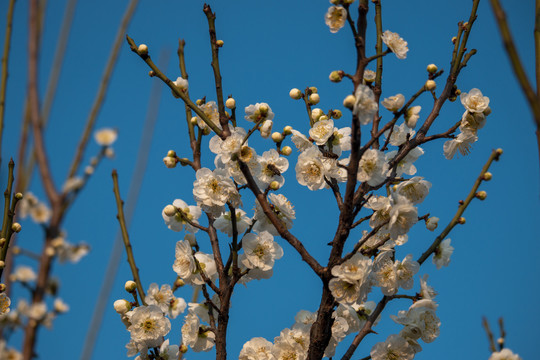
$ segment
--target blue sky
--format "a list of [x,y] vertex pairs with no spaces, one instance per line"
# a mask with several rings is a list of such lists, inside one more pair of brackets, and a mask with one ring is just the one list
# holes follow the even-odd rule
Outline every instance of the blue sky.
[[[481,186],[489,195],[484,202],[474,201],[465,214],[468,223],[449,234],[455,249],[450,266],[437,271],[429,260],[418,274],[430,273],[430,284],[438,291],[438,314],[442,321],[441,336],[433,343],[424,345],[416,359],[489,358],[487,342],[480,320],[485,314],[494,325],[499,316],[505,317],[508,346],[526,359],[534,359],[537,352],[533,340],[538,334],[538,252],[539,179],[538,158],[531,115],[509,67],[488,2],[483,1],[468,46],[479,50],[462,73],[457,85],[465,92],[477,87],[490,98],[492,111],[470,155],[447,161],[442,154],[443,140],[425,145],[426,154],[417,161],[418,174],[434,184],[429,196],[419,209],[420,215],[429,212],[441,219],[441,228],[453,217],[459,199],[464,199],[492,149],[504,148],[501,161],[492,165],[493,180]],[[352,37],[347,27],[332,35],[323,21],[328,1],[262,1],[211,2],[217,17],[218,37],[226,42],[220,53],[224,93],[234,95],[240,114],[244,107],[257,102],[268,102],[275,114],[275,129],[288,125],[307,133],[308,125],[303,104],[291,100],[287,94],[292,87],[318,86],[322,108],[342,108],[342,100],[353,88],[346,80],[339,84],[329,83],[327,74],[339,68],[352,73],[355,61]],[[42,359],[73,359],[79,356],[94,306],[105,273],[105,269],[118,226],[110,173],[113,168],[118,170],[122,196],[126,198],[146,114],[151,85],[158,80],[147,77],[148,67],[124,45],[97,127],[115,127],[119,129],[115,158],[102,164],[68,215],[64,225],[70,242],[86,241],[93,251],[77,265],[54,265],[54,273],[61,281],[60,295],[70,306],[72,311],[56,320],[52,331],[41,330],[37,350]],[[79,1],[58,92],[45,135],[56,186],[62,185],[98,86],[126,1]],[[183,236],[167,229],[160,214],[163,207],[178,197],[193,205],[191,189],[195,174],[187,168],[166,169],[161,160],[170,148],[182,156],[189,156],[183,104],[164,89],[141,192],[129,231],[145,289],[152,282],[173,282],[174,245]],[[410,44],[407,60],[398,60],[392,53],[384,59],[383,98],[402,92],[407,99],[426,81],[426,64],[434,63],[447,71],[457,22],[469,18],[471,0],[433,1],[383,2],[383,28],[399,33]],[[286,255],[276,263],[272,279],[237,287],[233,297],[228,344],[229,356],[234,359],[247,339],[260,336],[271,340],[294,323],[294,315],[301,309],[316,311],[320,296],[320,283],[288,244],[278,239]],[[147,43],[154,60],[162,49],[172,54],[165,73],[173,79],[180,75],[175,54],[179,36],[185,39],[191,98],[215,99],[207,25],[200,1],[141,1],[127,33],[138,43]],[[291,156],[283,193],[294,204],[298,217],[291,230],[320,262],[326,261],[329,242],[336,228],[337,208],[329,190],[313,192],[295,183],[295,156]],[[16,157],[26,80],[27,3],[16,2],[2,158]],[[129,335],[111,306],[114,299],[126,297],[122,284],[132,277],[123,257],[93,359],[123,359]],[[526,67],[532,75],[534,3],[505,1],[510,23]],[[44,92],[66,1],[48,1],[40,66],[40,95]],[[376,334],[368,336],[355,355],[360,358],[368,355],[372,345],[400,329],[388,316],[410,306],[407,301],[396,301],[386,308]],[[435,237],[420,224],[411,231],[409,243],[398,250],[398,259],[411,252],[416,259]],[[42,239],[41,228],[26,220],[19,240],[22,247],[39,250]],[[433,129],[446,129],[461,117],[463,108],[459,101],[446,104]],[[367,49],[373,54],[374,41],[373,9],[369,11]],[[425,95],[417,103],[423,107],[420,122],[427,116],[432,101]],[[172,323],[171,342],[178,343],[181,318]],[[36,178],[29,188],[43,200],[45,194]],[[259,154],[273,145],[269,140],[254,143]],[[189,354],[188,359],[211,359],[214,353]],[[100,149],[91,143],[85,156],[86,161]],[[338,127],[349,126],[349,115],[336,122]],[[252,199],[244,199],[245,210],[252,215]],[[176,294],[189,300],[191,293],[186,287]],[[345,339],[337,353],[342,353],[353,337]],[[360,228],[351,235],[351,244],[361,236]],[[2,14],[0,38],[4,39],[5,21]],[[8,3],[0,3],[0,13],[5,15]],[[205,166],[212,166],[212,158],[205,156]],[[21,337],[15,336],[12,341],[17,347]],[[20,263],[32,264],[32,260],[21,258]],[[376,291],[370,300],[381,298]]]

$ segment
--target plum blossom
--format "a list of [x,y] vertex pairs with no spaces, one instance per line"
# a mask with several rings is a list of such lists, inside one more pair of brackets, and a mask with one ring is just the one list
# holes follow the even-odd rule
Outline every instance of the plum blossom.
[[215,334],[211,331],[205,329],[205,327],[201,327],[200,321],[196,314],[189,313],[186,315],[184,324],[181,329],[182,336],[182,340],[185,345],[191,347],[193,351],[198,352],[211,350],[214,345],[215,339]]
[[[223,213],[220,217],[215,220],[213,225],[217,229],[225,233],[229,236],[233,235],[232,217],[230,211]],[[246,212],[241,209],[236,209],[235,212],[237,233],[243,233],[251,224],[251,219],[246,216]]]
[[398,59],[405,59],[408,51],[407,42],[402,39],[399,35],[388,30],[385,30],[381,36],[381,38],[391,51],[395,54]]
[[353,109],[353,115],[359,116],[358,117],[361,125],[367,125],[372,121],[374,116],[378,109],[378,105],[375,99],[374,94],[370,87],[360,84],[357,88],[354,97],[355,97],[355,101]]
[[334,124],[333,120],[329,119],[330,120],[323,120],[317,121],[309,131],[310,137],[314,140],[317,145],[324,145],[329,139],[333,135],[334,129]]
[[364,152],[361,158],[359,163],[357,179],[362,182],[366,182],[372,186],[376,186],[382,183],[386,178],[388,167],[387,163],[383,152],[375,149],[369,149]]
[[151,283],[145,298],[145,302],[149,305],[157,305],[165,314],[169,309],[170,303],[173,298],[173,294],[170,285],[166,284],[162,285],[160,289],[157,283]]
[[372,360],[411,360],[414,358],[415,352],[406,340],[402,337],[398,335],[390,335],[385,342],[380,342],[376,344],[372,349],[370,353]]
[[267,103],[257,103],[254,105],[250,105],[244,108],[246,113],[245,118],[247,121],[254,122],[261,122],[267,120],[271,120],[275,117],[270,107]]
[[341,29],[345,24],[347,16],[347,10],[340,6],[331,6],[325,15],[325,22],[327,26],[329,26],[331,33],[335,33]]
[[444,266],[448,266],[450,261],[450,257],[455,249],[450,245],[452,239],[444,239],[436,249],[433,258],[433,263],[436,265],[437,269],[441,269],[443,265]]
[[334,277],[329,281],[329,287],[333,295],[339,303],[351,304],[365,300],[371,288],[372,281],[371,279],[372,263],[371,259],[360,254],[356,253],[355,255],[340,265],[334,266],[331,272]]
[[175,199],[172,204],[176,210],[171,217],[168,211],[173,209],[165,207],[162,211],[162,216],[168,228],[172,230],[177,232],[182,231],[185,226],[187,232],[194,233],[198,231],[197,228],[188,223],[187,219],[188,220],[193,223],[198,224],[198,220],[202,213],[200,206],[188,206],[184,201],[180,199]]
[[244,344],[242,349],[239,355],[239,360],[276,360],[272,352],[273,348],[273,344],[269,341],[261,337],[253,338]]
[[518,354],[514,354],[510,349],[506,348],[505,348],[501,350],[502,351],[492,353],[488,360],[521,360],[521,358]]
[[131,334],[131,339],[137,344],[143,344],[147,347],[159,347],[162,342],[162,338],[169,333],[171,326],[170,322],[164,315],[163,311],[157,305],[150,305],[148,306],[140,306],[129,312],[129,320],[131,324],[128,328],[128,330]]
[[386,109],[392,112],[396,112],[397,111],[404,105],[405,99],[404,95],[402,94],[396,94],[398,95],[388,97],[384,99],[381,103]]
[[196,180],[193,185],[193,191],[194,197],[197,202],[203,209],[219,216],[223,211],[223,207],[228,201],[234,206],[240,205],[240,196],[238,193],[234,184],[224,169],[217,169],[213,171],[207,168],[202,168],[196,171]]
[[273,268],[275,260],[280,259],[283,255],[283,251],[280,245],[275,242],[272,235],[267,232],[262,232],[258,234],[249,233],[244,236],[242,242],[242,246],[244,250],[244,254],[240,256],[240,260],[248,269],[258,268],[263,271],[267,271]]
[[[280,194],[271,193],[268,197],[272,206],[272,210],[288,229],[292,228],[294,219],[296,218],[294,208],[290,202],[284,195]],[[254,220],[257,220],[254,226],[254,230],[258,232],[266,231],[275,236],[279,236],[279,233],[264,212],[258,201],[256,203]]]
[[401,332],[401,336],[415,340],[421,338],[424,342],[429,343],[433,341],[438,337],[440,332],[439,328],[441,323],[439,319],[436,315],[437,304],[432,299],[422,299],[411,305],[408,311],[399,311],[398,316],[391,315],[391,317],[395,322],[404,326],[404,328]]
[[476,88],[472,88],[469,93],[462,92],[460,95],[460,100],[463,105],[469,112],[474,113],[481,113],[485,111],[488,107],[490,101],[488,97],[483,96],[482,92]]

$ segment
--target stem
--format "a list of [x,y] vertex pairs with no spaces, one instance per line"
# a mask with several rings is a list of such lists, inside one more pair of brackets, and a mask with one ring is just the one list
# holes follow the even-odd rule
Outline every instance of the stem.
[[12,28],[13,16],[13,12],[15,0],[10,0],[7,14],[6,29],[5,37],[3,54],[1,62],[2,69],[1,72],[0,95],[0,163],[1,161],[1,150],[3,133],[4,123],[5,106],[6,92],[8,73],[8,63],[10,48]]
[[123,201],[121,200],[118,182],[118,175],[116,170],[113,170],[112,174],[113,182],[113,189],[117,205],[118,213],[117,218],[119,222],[121,228],[122,236],[124,243],[127,255],[127,260],[130,266],[134,281],[136,282],[139,295],[141,299],[141,303],[146,306],[145,295],[139,275],[138,269],[136,265],[128,233],[124,216],[123,207]]

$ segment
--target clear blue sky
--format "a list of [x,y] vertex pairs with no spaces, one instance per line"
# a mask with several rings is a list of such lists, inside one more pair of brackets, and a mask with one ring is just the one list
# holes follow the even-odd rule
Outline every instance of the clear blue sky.
[[[450,236],[455,249],[450,266],[437,271],[430,261],[421,267],[420,274],[429,273],[431,285],[438,291],[439,315],[442,321],[441,336],[433,343],[424,345],[416,359],[489,358],[487,343],[480,316],[488,316],[494,326],[499,315],[505,318],[508,346],[525,359],[535,359],[540,313],[537,306],[540,246],[538,242],[539,196],[538,156],[530,112],[514,79],[504,53],[488,2],[482,1],[468,46],[479,50],[457,81],[463,92],[478,87],[491,101],[492,112],[470,156],[446,161],[442,155],[443,140],[425,145],[426,154],[417,162],[418,174],[434,184],[428,197],[418,210],[441,218],[441,228],[453,217],[459,199],[464,198],[493,148],[505,149],[501,161],[492,165],[493,180],[482,187],[489,194],[486,202],[474,201],[465,214],[467,225],[455,229]],[[323,108],[339,108],[352,87],[349,83],[332,84],[327,75],[338,68],[352,73],[355,59],[352,38],[347,27],[332,35],[324,23],[324,15],[330,4],[326,1],[239,1],[210,3],[217,14],[218,37],[226,42],[220,53],[224,92],[236,98],[238,109],[257,102],[267,102],[273,110],[276,130],[288,124],[306,133],[308,126],[303,105],[288,98],[291,87],[318,86]],[[37,349],[41,359],[78,359],[103,277],[109,253],[118,229],[110,172],[118,169],[122,193],[125,200],[135,162],[152,83],[158,80],[147,77],[148,67],[124,45],[97,127],[115,127],[119,129],[115,160],[103,162],[64,222],[71,242],[86,241],[93,251],[77,265],[54,265],[54,275],[61,279],[60,296],[72,307],[70,313],[55,320],[53,331],[41,330]],[[95,94],[126,1],[79,1],[56,102],[45,134],[56,185],[62,185]],[[162,207],[178,198],[194,204],[191,191],[194,174],[189,168],[166,169],[161,160],[170,148],[182,156],[189,156],[183,104],[164,89],[149,156],[150,160],[130,233],[145,289],[152,282],[173,282],[174,245],[183,236],[166,229],[161,216]],[[398,60],[391,54],[385,58],[383,98],[402,92],[408,99],[426,80],[425,66],[433,62],[447,71],[457,22],[469,18],[471,0],[437,1],[383,1],[383,28],[399,33],[410,44],[407,60]],[[237,287],[233,299],[228,344],[229,357],[236,358],[244,342],[259,335],[271,341],[281,330],[293,324],[295,314],[302,309],[316,311],[320,296],[320,283],[288,244],[279,239],[286,255],[276,263],[272,279]],[[175,54],[179,36],[185,38],[191,97],[215,100],[207,25],[202,9],[203,1],[141,1],[127,33],[138,43],[147,43],[154,60],[163,48],[172,54],[166,72],[171,79],[180,75]],[[283,191],[296,207],[297,219],[291,230],[322,263],[326,261],[329,242],[336,227],[337,212],[331,191],[314,192],[295,184],[293,155]],[[16,5],[2,158],[15,157],[26,85],[27,3],[19,0]],[[126,296],[122,286],[131,276],[124,257],[94,354],[94,359],[124,359],[129,335],[112,308],[112,301]],[[532,76],[534,2],[505,0],[510,22],[527,70]],[[66,1],[48,1],[40,67],[40,94],[44,92]],[[388,316],[410,306],[407,301],[396,301],[387,307],[376,330],[381,334],[368,336],[355,355],[360,358],[368,355],[373,344],[400,330]],[[435,237],[420,224],[410,234],[409,244],[398,250],[398,259],[411,252],[416,259]],[[21,246],[39,250],[42,239],[40,227],[24,221],[20,241]],[[445,104],[435,129],[447,129],[464,111],[459,101]],[[0,39],[4,38],[7,1],[0,3]],[[420,122],[427,116],[431,101],[426,95],[417,103],[423,106]],[[174,321],[171,342],[178,343],[181,318]],[[374,27],[370,23],[366,48],[373,54]],[[44,192],[35,179],[30,189],[44,200]],[[188,359],[211,359],[214,353],[189,354]],[[93,143],[85,154],[87,160],[99,150]],[[268,141],[256,144],[259,153],[273,145]],[[338,347],[338,356],[349,345],[351,336]],[[176,294],[189,300],[191,292],[186,288]],[[348,112],[336,126],[349,126]],[[244,203],[246,212],[253,214],[249,198]],[[360,228],[351,235],[351,243],[360,237]],[[212,166],[211,157],[205,157],[205,166]],[[375,291],[371,301],[381,298]],[[20,336],[12,338],[18,347]],[[367,18],[375,16],[372,8]]]

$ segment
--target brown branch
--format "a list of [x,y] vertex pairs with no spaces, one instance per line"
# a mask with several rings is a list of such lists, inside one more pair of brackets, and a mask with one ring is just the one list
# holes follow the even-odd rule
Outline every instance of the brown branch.
[[497,351],[496,345],[493,334],[490,328],[489,323],[486,317],[483,317],[482,320],[482,324],[485,330],[486,334],[488,338],[489,344],[489,351],[492,353]]
[[8,62],[10,49],[12,29],[13,15],[15,0],[10,0],[7,15],[6,28],[3,53],[1,64],[2,68],[1,72],[0,95],[0,163],[1,161],[1,148],[3,135],[4,123],[5,106],[6,92],[8,73]]
[[74,177],[81,163],[83,155],[88,143],[91,133],[93,129],[99,113],[104,102],[105,96],[109,86],[111,77],[116,64],[121,47],[124,35],[135,11],[138,1],[139,0],[131,0],[125,12],[115,38],[113,45],[97,94],[90,112],[88,116],[84,131],[77,147],[75,156],[73,160],[68,174],[67,179]]
[[459,220],[466,209],[474,198],[480,185],[484,180],[484,175],[488,170],[490,166],[494,160],[498,160],[502,153],[502,149],[496,149],[498,150],[493,150],[491,154],[472,187],[466,199],[461,203],[456,213],[450,222],[437,238],[433,242],[431,246],[425,251],[417,261],[421,265],[437,248],[444,239],[450,232],[459,222]]

